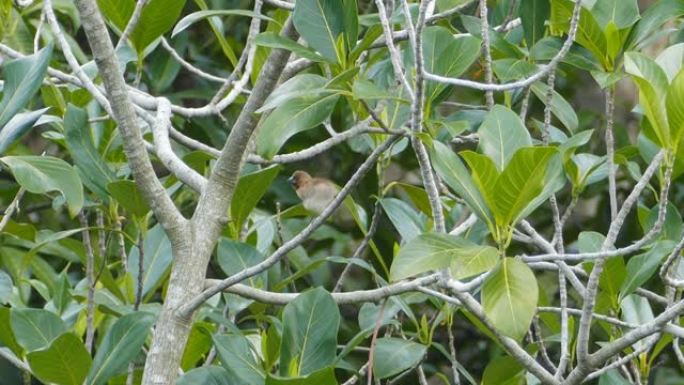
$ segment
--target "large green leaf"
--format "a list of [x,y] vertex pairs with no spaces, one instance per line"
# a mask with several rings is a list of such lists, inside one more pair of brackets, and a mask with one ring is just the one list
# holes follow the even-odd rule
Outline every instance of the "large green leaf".
[[396,198],[384,198],[379,201],[385,212],[392,223],[399,233],[403,242],[408,242],[420,234],[424,231],[424,222],[417,212],[408,203]]
[[282,167],[276,165],[248,174],[241,176],[238,182],[233,195],[231,207],[231,225],[237,234],[243,226],[244,222],[268,189]]
[[338,38],[344,31],[344,9],[342,0],[303,0],[297,2],[293,13],[293,18],[294,26],[308,44],[326,58],[338,63],[342,63],[342,58],[338,49]]
[[85,110],[79,108],[69,104],[66,111],[64,119],[65,140],[70,153],[75,164],[79,171],[85,185],[102,199],[108,202],[110,195],[107,190],[107,184],[115,180],[116,176],[104,161],[93,144],[91,132],[88,122],[88,116]]
[[504,169],[515,152],[522,147],[528,147],[532,145],[532,140],[527,130],[518,115],[506,107],[496,104],[488,114],[478,130],[479,142],[479,147],[483,153],[492,159],[499,171]]
[[60,159],[47,156],[7,156],[0,159],[12,172],[18,183],[28,191],[34,193],[42,194],[54,191],[59,191],[64,197],[66,201],[70,215],[73,217],[80,211],[84,201],[83,188],[77,172],[67,163]]
[[140,218],[144,217],[150,210],[150,209],[145,199],[140,191],[139,191],[135,182],[130,180],[118,180],[109,183],[107,186],[107,190],[118,202],[121,206],[132,214]]
[[339,97],[337,93],[331,91],[329,94],[325,94],[318,96],[305,96],[294,98],[275,109],[263,122],[260,127],[257,136],[257,152],[264,157],[269,158],[276,154],[283,144],[292,136],[298,133],[312,128],[320,124],[329,117]]
[[257,112],[261,113],[277,107],[292,99],[297,97],[317,95],[319,93],[325,93],[330,91],[323,89],[328,80],[320,75],[305,73],[296,75],[280,85],[270,94],[262,106]]
[[123,316],[115,322],[105,335],[97,350],[93,363],[87,377],[87,383],[91,385],[101,385],[106,384],[110,378],[125,371],[129,364],[137,355],[140,351],[148,334],[150,328],[155,320],[155,315],[146,312],[136,311]]
[[[581,45],[587,49],[602,63],[605,68],[608,64],[606,60],[607,46],[606,38],[600,26],[590,11],[582,5],[577,30],[576,41]],[[569,0],[552,0],[551,3],[550,23],[552,32],[568,32],[573,11],[574,6],[574,2]]]
[[549,0],[521,0],[519,8],[519,12],[527,46],[531,47],[544,36],[545,28],[545,23],[549,16],[550,10]]
[[286,306],[283,312],[283,330],[280,357],[280,374],[284,376],[303,376],[330,365],[335,359],[337,348],[337,336],[340,319],[340,314],[337,305],[331,295],[322,288],[320,287],[301,294]]
[[501,356],[490,361],[487,365],[484,371],[481,385],[521,385],[526,383],[525,378],[525,371],[521,364],[514,358],[510,356]]
[[658,30],[661,26],[669,20],[681,16],[684,12],[684,1],[680,0],[659,0],[647,8],[640,19],[632,30],[628,39],[626,46],[631,49],[641,47],[649,42],[649,38],[653,32]]
[[91,365],[92,360],[83,343],[77,336],[72,333],[65,333],[57,338],[45,349],[32,352],[27,355],[27,360],[31,368],[32,373],[43,382],[48,383],[53,383],[59,385],[82,385],[85,378]]
[[673,148],[678,148],[684,135],[684,70],[681,69],[670,85],[667,92],[666,106],[668,121],[673,142],[672,144]]
[[496,186],[500,173],[492,159],[486,155],[467,150],[460,153],[460,155],[466,162],[471,169],[472,179],[479,190],[488,206],[498,218],[496,205],[497,197]]
[[518,150],[497,180],[494,191],[498,192],[495,203],[496,211],[501,223],[511,225],[520,220],[519,216],[532,200],[544,190],[544,181],[549,161],[556,152],[556,149],[549,147],[529,147]]
[[214,343],[216,347],[218,355],[222,365],[233,379],[242,384],[259,385],[264,383],[265,379],[265,375],[250,347],[250,343],[243,335],[223,335],[214,337]]
[[495,327],[504,335],[519,340],[523,338],[529,328],[536,311],[538,296],[538,288],[535,276],[529,267],[522,262],[512,258],[503,258],[496,270],[486,279],[482,289],[482,303],[485,313]]
[[[185,0],[149,0],[143,9],[139,20],[130,36],[130,41],[140,56],[148,45],[149,45],[162,35],[171,29],[180,15],[185,4]],[[123,31],[133,13],[136,2],[133,0],[97,0],[99,8],[107,20],[115,26],[119,31]]]
[[433,144],[433,150],[432,155],[433,165],[437,173],[444,181],[449,186],[460,196],[480,219],[491,226],[491,214],[482,196],[478,190],[466,168],[456,154],[448,147],[440,142],[435,141]]
[[179,20],[175,25],[172,32],[171,37],[175,37],[179,33],[190,27],[190,26],[199,21],[216,16],[243,16],[253,18],[258,18],[262,20],[275,21],[271,18],[261,14],[257,14],[250,10],[234,9],[220,9],[218,10],[204,10],[191,13]]
[[[226,238],[221,238],[217,247],[217,260],[221,268],[228,277],[238,273],[246,268],[253,266],[263,261],[265,257],[259,251],[249,244],[243,243]],[[256,288],[265,288],[267,275],[264,271],[262,274],[256,275],[245,280],[245,283]]]
[[608,24],[612,22],[618,29],[622,29],[630,27],[639,20],[639,8],[637,0],[597,0],[592,8],[591,12],[594,16],[597,22],[605,29]]
[[451,267],[457,278],[464,278],[484,272],[494,267],[498,260],[496,248],[478,245],[459,237],[453,235],[436,233],[426,233],[418,236],[405,244],[394,259],[390,271],[390,279],[396,281],[430,271]]
[[641,53],[631,52],[625,53],[625,71],[630,74],[639,88],[639,99],[644,112],[652,127],[661,147],[667,147],[671,145],[671,138],[666,109],[667,92],[668,86],[667,76],[659,65],[651,59]]
[[[171,243],[162,226],[158,224],[147,232],[143,241],[143,271],[142,284],[143,282],[142,293],[143,297],[159,286],[164,278],[168,275],[171,267],[171,263],[173,259]],[[140,251],[138,247],[134,246],[131,250],[128,257],[128,266],[134,282],[134,289],[137,294]]]
[[302,45],[286,37],[280,35],[274,32],[267,31],[257,35],[255,39],[255,44],[263,47],[276,48],[280,48],[291,51],[298,56],[317,62],[321,62],[330,61],[331,59],[322,56],[312,49]]
[[268,374],[265,385],[337,385],[338,383],[335,376],[334,367],[329,366],[313,372],[308,375],[289,378],[280,377]]
[[[443,27],[433,26],[425,29],[423,33],[423,59],[425,71],[439,75],[450,77],[457,77],[464,73],[474,62],[479,57],[480,51],[480,40],[472,36],[461,36],[456,39],[449,30]],[[445,84],[429,81],[425,91],[426,103],[434,100],[448,86]]]
[[427,350],[426,346],[418,343],[397,338],[386,337],[384,338],[379,338],[376,342],[374,353],[373,375],[378,379],[382,379],[390,377],[403,371],[411,368],[418,364],[424,356]]
[[48,45],[35,54],[19,59],[8,61],[2,65],[2,79],[5,81],[3,89],[3,95],[0,101],[0,130],[4,127],[16,114],[20,112],[33,97],[39,89],[45,76],[52,51],[52,45]]
[[52,341],[66,331],[67,328],[64,322],[55,314],[46,310],[25,308],[23,309],[15,308],[11,310],[11,327],[18,344],[22,346],[25,350],[29,352],[45,348],[50,345]]
[[232,378],[223,367],[211,365],[213,366],[205,366],[193,369],[182,375],[176,382],[177,385],[195,385],[199,384],[206,385],[233,385],[235,384]]
[[667,240],[657,242],[651,249],[644,253],[630,258],[626,266],[626,276],[619,290],[619,300],[623,299],[634,292],[638,288],[648,281],[653,275],[660,265],[664,257],[671,252],[675,244],[671,241]]

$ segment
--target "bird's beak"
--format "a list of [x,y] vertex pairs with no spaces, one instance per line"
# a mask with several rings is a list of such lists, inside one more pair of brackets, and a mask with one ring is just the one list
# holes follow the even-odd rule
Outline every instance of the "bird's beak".
[[294,185],[295,181],[294,176],[295,175],[291,176],[287,179],[290,184]]

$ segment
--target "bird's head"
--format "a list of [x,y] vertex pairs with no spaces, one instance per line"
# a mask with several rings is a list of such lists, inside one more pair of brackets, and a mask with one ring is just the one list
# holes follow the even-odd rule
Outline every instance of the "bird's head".
[[288,178],[288,180],[292,185],[296,189],[298,189],[305,186],[311,182],[312,178],[308,173],[304,171],[298,170],[293,173],[291,177]]

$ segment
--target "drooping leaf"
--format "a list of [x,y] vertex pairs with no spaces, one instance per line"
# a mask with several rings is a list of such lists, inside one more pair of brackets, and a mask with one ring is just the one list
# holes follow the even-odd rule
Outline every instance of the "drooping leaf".
[[373,373],[376,378],[381,379],[387,378],[413,367],[419,363],[427,351],[427,346],[418,343],[397,338],[385,337],[377,339],[374,354],[374,358]]
[[214,337],[214,343],[217,349],[218,356],[221,361],[222,365],[233,379],[240,383],[258,385],[263,384],[265,380],[265,375],[251,349],[249,342],[243,335],[223,335]]
[[[566,128],[571,132],[577,131],[578,123],[578,117],[573,107],[569,104],[565,98],[553,89],[550,103],[551,111]],[[546,104],[547,98],[546,96],[550,87],[544,83],[540,82],[535,82],[531,87],[531,89],[539,100]]]
[[231,203],[231,224],[237,233],[241,229],[245,221],[264,195],[279,172],[281,167],[276,165],[248,174],[241,176],[235,189]]
[[[161,225],[157,224],[148,231],[143,241],[143,257],[142,296],[144,297],[152,290],[159,286],[163,278],[167,276],[170,270],[173,257],[170,241]],[[136,245],[131,250],[128,256],[128,262],[129,270],[133,279],[135,292],[137,293],[138,282],[140,250]]]
[[70,153],[82,177],[85,185],[102,199],[108,201],[110,196],[107,190],[107,185],[116,179],[116,176],[103,160],[92,142],[91,134],[88,123],[88,116],[85,110],[79,108],[69,104],[64,118],[65,140]]
[[16,114],[20,112],[33,97],[39,89],[46,74],[48,65],[52,51],[52,45],[49,45],[32,55],[9,61],[3,64],[2,69],[2,77],[5,82],[3,89],[3,95],[0,101],[0,129],[2,129]]
[[534,274],[526,264],[512,258],[503,258],[497,268],[486,279],[482,289],[482,304],[486,315],[501,333],[517,340],[521,340],[528,330],[536,311],[538,296],[538,288]]
[[177,385],[193,385],[197,384],[208,385],[233,385],[234,383],[231,377],[223,367],[211,365],[212,366],[204,366],[193,369],[183,374],[176,382]]
[[174,37],[195,23],[208,18],[216,16],[243,16],[251,18],[257,18],[268,21],[276,21],[271,18],[262,14],[257,14],[250,10],[234,9],[221,9],[217,10],[204,10],[191,13],[184,17],[176,23],[170,37]]
[[320,287],[301,294],[286,306],[283,312],[283,331],[280,356],[280,375],[293,377],[306,375],[330,365],[334,361],[337,348],[337,336],[340,319],[340,314],[337,305],[331,295]]
[[134,182],[130,180],[119,180],[111,182],[107,185],[107,190],[118,202],[121,206],[132,214],[137,216],[140,218],[144,217],[150,210],[149,206]]
[[519,12],[524,32],[526,43],[528,47],[531,47],[544,36],[545,28],[545,21],[548,19],[550,11],[550,5],[548,0],[521,0],[520,5]]
[[268,97],[262,106],[257,112],[264,112],[280,106],[291,99],[298,97],[316,95],[319,93],[329,92],[323,88],[328,80],[320,75],[305,73],[295,76],[278,86]]
[[283,144],[292,136],[298,133],[312,128],[322,123],[331,113],[339,97],[337,93],[331,91],[329,94],[314,97],[310,96],[297,97],[290,100],[274,110],[263,122],[260,127],[257,136],[257,152],[264,157],[269,158],[276,154]]
[[62,320],[55,314],[46,310],[40,309],[22,308],[13,308],[11,311],[11,327],[17,342],[28,352],[34,351],[45,348],[51,344],[53,340],[66,331],[66,326]]
[[10,146],[16,142],[34,126],[49,108],[46,108],[29,112],[23,112],[15,114],[4,126],[0,126],[0,154],[3,154]]
[[407,203],[401,200],[394,198],[382,198],[380,203],[388,217],[399,233],[403,242],[408,242],[420,234],[424,231],[424,222],[416,211]]
[[63,334],[54,340],[47,348],[31,352],[27,356],[27,360],[31,368],[32,373],[43,382],[48,383],[53,383],[59,385],[82,385],[90,368],[92,360],[83,343],[77,336],[69,332]]
[[83,205],[84,199],[82,184],[77,172],[69,164],[62,160],[57,158],[46,156],[7,156],[0,159],[11,171],[18,183],[28,191],[33,193],[42,194],[50,192],[57,191],[65,198],[69,212],[72,217],[78,213]]
[[155,316],[149,313],[138,311],[125,315],[118,319],[106,333],[97,351],[87,377],[87,383],[94,385],[102,385],[106,384],[110,378],[125,371],[129,364],[141,350],[150,329],[155,320]]
[[517,150],[523,147],[528,147],[532,145],[531,137],[517,114],[505,107],[500,105],[495,105],[488,114],[478,130],[479,140],[479,146],[482,152],[493,160],[499,172],[504,169]]
[[342,58],[338,49],[338,38],[344,31],[344,10],[342,0],[304,0],[296,3],[293,15],[293,20],[295,28],[312,48],[321,53],[324,57],[337,63],[342,63]]
[[408,242],[402,247],[391,265],[390,274],[391,280],[396,281],[423,273],[449,267],[456,272],[457,278],[465,278],[488,270],[495,266],[498,259],[496,249],[489,246],[481,246],[454,235],[434,233],[426,233],[420,235]]
[[482,196],[473,182],[466,168],[456,154],[445,145],[436,141],[432,143],[434,147],[432,155],[433,165],[437,173],[449,187],[453,189],[468,205],[473,212],[484,222],[490,224],[492,220],[490,212]]

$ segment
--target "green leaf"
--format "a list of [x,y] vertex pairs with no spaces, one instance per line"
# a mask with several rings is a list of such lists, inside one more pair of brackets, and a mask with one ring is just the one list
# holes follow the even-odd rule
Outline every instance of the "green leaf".
[[[217,260],[219,265],[226,275],[230,276],[238,273],[246,268],[253,266],[263,261],[266,258],[257,250],[253,246],[226,238],[221,238],[217,247]],[[266,272],[249,278],[244,282],[248,285],[257,288],[265,288],[267,276]]]
[[44,108],[39,110],[27,112],[16,113],[4,126],[0,126],[0,154],[2,154],[12,145],[31,129],[49,108]]
[[292,136],[298,133],[312,128],[320,124],[328,118],[337,102],[339,95],[332,91],[330,94],[313,97],[309,96],[298,97],[290,100],[277,108],[264,120],[259,129],[256,140],[258,153],[266,158],[270,158],[277,153],[283,144]]
[[497,180],[494,190],[498,192],[495,203],[496,209],[492,209],[498,214],[501,224],[513,225],[520,219],[520,215],[530,202],[544,190],[544,180],[550,159],[556,152],[556,148],[546,147],[529,147],[518,150],[513,156],[509,164]]
[[52,45],[48,45],[33,55],[5,62],[2,67],[2,77],[5,82],[3,89],[3,95],[0,101],[0,130],[4,127],[16,114],[20,112],[33,97],[40,88],[47,71],[48,64],[52,53]]
[[639,101],[660,143],[661,147],[668,147],[672,144],[671,139],[669,126],[667,118],[666,105],[668,84],[667,77],[661,67],[651,59],[642,54],[634,52],[629,52],[625,54],[625,71],[630,74],[639,88]]
[[0,304],[7,304],[9,301],[13,291],[13,282],[11,276],[4,271],[0,269]]
[[434,233],[426,233],[418,236],[405,244],[394,259],[390,271],[390,280],[396,281],[421,274],[425,272],[450,267],[455,271],[457,278],[466,278],[486,271],[494,267],[498,260],[496,248],[488,246],[481,246],[454,235]]
[[424,231],[424,222],[416,211],[407,203],[399,199],[393,198],[384,198],[379,201],[385,212],[392,223],[399,233],[403,242],[408,242],[420,234]]
[[418,343],[397,338],[384,337],[380,338],[376,341],[374,356],[373,374],[378,379],[384,379],[390,377],[415,366],[419,363],[426,353],[428,347]]
[[[185,0],[149,0],[143,9],[139,20],[130,36],[130,41],[140,57],[146,47],[172,28],[185,6]],[[97,2],[100,10],[105,17],[122,33],[134,11],[136,2],[133,0],[98,0]]]
[[684,3],[680,0],[659,0],[648,7],[632,31],[626,44],[625,45],[630,48],[640,48],[649,42],[649,38],[652,33],[657,30],[665,23],[669,20],[676,18],[684,14]]
[[357,0],[343,0],[344,16],[344,28],[346,48],[349,53],[355,48],[358,39],[359,31],[358,9]]
[[342,0],[303,0],[296,3],[293,14],[293,20],[295,28],[311,47],[320,53],[326,58],[337,63],[342,63],[342,58],[337,48],[338,36],[344,32],[344,9]]
[[532,146],[531,137],[517,114],[505,107],[500,105],[495,105],[485,118],[482,124],[478,130],[480,150],[494,161],[496,168],[500,171],[504,169],[515,152],[520,148]]
[[[571,133],[578,129],[578,117],[573,107],[567,102],[565,98],[556,91],[552,89],[552,97],[550,103],[551,111],[558,119]],[[546,96],[549,88],[545,83],[539,82],[535,82],[531,87],[531,88],[535,95],[542,103],[546,104],[547,98]]]
[[125,371],[129,364],[137,355],[140,351],[148,334],[150,328],[155,320],[155,316],[150,313],[137,311],[125,315],[117,320],[107,332],[99,346],[87,378],[87,383],[91,385],[104,385],[112,377]]
[[11,327],[17,342],[22,347],[29,352],[45,348],[56,338],[67,330],[65,323],[55,314],[46,310],[25,308],[23,309],[15,308],[11,310]]
[[448,147],[440,142],[434,141],[432,155],[433,165],[437,173],[444,181],[449,186],[460,196],[480,219],[491,227],[491,214],[482,196],[473,182],[466,168],[456,154]]
[[109,183],[107,186],[108,191],[118,202],[123,208],[132,214],[140,218],[144,217],[150,210],[150,209],[145,199],[142,195],[133,181],[129,180],[120,180]]
[[[576,41],[591,52],[602,64],[605,70],[607,65],[606,59],[607,47],[606,39],[601,28],[592,14],[593,13],[582,5],[577,30]],[[567,33],[569,28],[574,6],[574,2],[569,0],[552,0],[551,4],[550,23],[552,32],[562,31]]]
[[281,167],[276,165],[241,176],[238,182],[233,195],[231,207],[231,223],[237,234],[242,227],[245,221],[271,185],[273,181],[280,171]]
[[617,369],[612,369],[600,375],[598,385],[629,385],[632,383],[627,380],[621,375]]
[[308,375],[294,378],[286,378],[275,376],[269,373],[265,384],[268,385],[337,385],[338,383],[335,376],[333,367],[329,366],[319,370],[315,371]]
[[261,108],[257,112],[261,113],[280,106],[288,101],[297,97],[310,96],[316,96],[322,93],[328,93],[329,91],[324,89],[327,79],[319,75],[304,73],[295,76],[278,86],[268,97]]
[[495,217],[499,216],[496,205],[497,197],[496,185],[500,174],[493,160],[488,156],[470,151],[464,151],[459,154],[466,162],[470,168],[473,180],[483,197],[489,208],[494,213]]
[[92,360],[84,345],[78,337],[72,333],[65,333],[54,340],[48,348],[32,352],[27,355],[27,360],[31,368],[32,372],[37,378],[46,383],[53,383],[59,385],[82,385],[85,378],[91,365]]
[[681,69],[668,88],[666,104],[667,115],[673,142],[673,148],[678,148],[682,142],[682,138],[684,135],[684,69]]
[[549,0],[521,0],[519,8],[519,12],[527,46],[531,47],[544,36],[545,28],[545,21],[549,18],[550,8]]
[[[157,224],[147,232],[143,241],[143,274],[142,281],[143,285],[142,292],[143,297],[159,286],[165,277],[169,274],[173,257],[171,243],[161,225]],[[137,294],[138,280],[138,271],[140,252],[138,246],[132,247],[128,257],[128,264],[130,272],[134,282],[134,289]]]
[[80,178],[75,170],[67,163],[60,159],[47,156],[7,156],[0,159],[11,171],[18,183],[28,191],[33,193],[42,194],[54,191],[59,191],[66,201],[70,215],[73,217],[80,211],[84,201],[83,189]]
[[87,187],[105,201],[109,200],[110,196],[107,190],[107,184],[115,180],[116,176],[103,160],[94,145],[92,139],[91,131],[88,122],[88,116],[85,110],[78,108],[69,103],[64,118],[65,141],[74,162],[83,178],[83,182]]
[[659,241],[649,250],[642,254],[631,257],[627,263],[626,268],[626,276],[619,290],[619,301],[631,294],[649,280],[653,275],[660,265],[664,257],[668,255],[672,250],[675,242],[669,241]]
[[[426,28],[423,33],[423,60],[425,70],[434,74],[450,77],[457,77],[461,75],[473,64],[480,54],[480,40],[472,36],[461,36],[456,39],[449,30],[443,27],[434,26]],[[428,81],[425,93],[426,101],[428,103],[436,98],[447,88],[447,85],[431,81]]]
[[10,308],[4,307],[0,307],[0,325],[9,325],[9,327],[0,328],[0,343],[10,349],[15,355],[19,356],[23,356],[23,348],[19,344],[16,339],[11,326],[11,312]]
[[265,379],[265,375],[250,347],[250,342],[243,335],[222,335],[213,337],[214,341],[220,361],[230,376],[239,383],[254,385],[264,384]]
[[518,385],[525,384],[525,370],[515,358],[508,356],[502,356],[494,359],[489,362],[484,371],[481,385]]
[[511,258],[503,258],[497,269],[492,272],[485,281],[482,290],[482,304],[485,313],[495,327],[504,335],[520,341],[524,336],[529,328],[536,311],[538,296],[538,287],[535,276],[528,266],[522,262]]
[[177,385],[195,385],[199,384],[206,385],[233,385],[234,383],[231,377],[225,369],[219,366],[210,365],[212,366],[205,366],[193,369],[182,375],[176,382]]
[[330,365],[335,359],[337,348],[337,336],[340,319],[340,314],[337,305],[331,295],[322,288],[319,287],[301,294],[294,300],[285,306],[283,313],[283,331],[280,358],[280,373],[284,376],[303,376]]
[[619,30],[631,27],[639,18],[639,9],[637,0],[597,0],[591,10],[597,22],[604,28],[610,23],[613,23]]
[[178,34],[197,22],[215,16],[245,16],[251,18],[257,18],[263,20],[276,22],[275,20],[262,14],[257,14],[250,10],[234,9],[222,9],[218,10],[204,10],[191,13],[179,20],[176,24],[170,36],[174,37]]
[[310,48],[302,45],[286,37],[280,35],[274,32],[267,31],[257,35],[255,39],[255,44],[265,47],[276,48],[281,48],[290,51],[303,58],[311,60],[315,62],[326,62],[332,60],[334,60],[320,55]]

